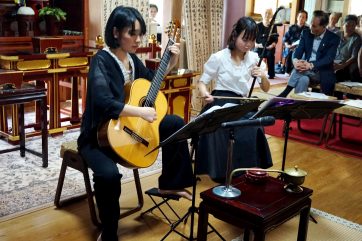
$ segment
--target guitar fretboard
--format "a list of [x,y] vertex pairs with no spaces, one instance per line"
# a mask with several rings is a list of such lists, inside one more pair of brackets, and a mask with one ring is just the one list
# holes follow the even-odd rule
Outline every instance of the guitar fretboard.
[[163,55],[161,59],[159,67],[152,81],[151,86],[147,94],[145,102],[145,106],[153,106],[155,101],[162,82],[169,62],[171,57],[171,53],[168,48],[170,46],[174,44],[174,40],[170,39],[169,39]]

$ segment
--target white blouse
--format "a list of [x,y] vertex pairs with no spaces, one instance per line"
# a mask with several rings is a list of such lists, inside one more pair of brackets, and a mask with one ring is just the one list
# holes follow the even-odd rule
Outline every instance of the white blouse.
[[[251,75],[251,69],[258,64],[259,58],[257,53],[250,51],[247,52],[244,57],[244,60],[238,65],[233,61],[231,57],[231,53],[230,49],[226,48],[213,54],[212,54],[208,60],[204,65],[204,71],[200,79],[205,85],[209,84],[212,80],[216,80],[215,90],[227,90],[239,94],[243,96],[247,96],[252,83],[253,78]],[[266,67],[265,62],[262,62],[261,67],[264,71]],[[257,79],[258,83],[261,83],[261,79],[259,76]]]

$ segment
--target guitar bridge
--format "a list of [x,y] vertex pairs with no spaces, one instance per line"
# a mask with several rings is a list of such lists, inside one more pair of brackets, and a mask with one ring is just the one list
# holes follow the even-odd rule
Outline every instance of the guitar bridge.
[[133,139],[147,147],[149,146],[149,142],[144,139],[140,136],[130,129],[128,127],[124,126],[123,130],[133,138]]

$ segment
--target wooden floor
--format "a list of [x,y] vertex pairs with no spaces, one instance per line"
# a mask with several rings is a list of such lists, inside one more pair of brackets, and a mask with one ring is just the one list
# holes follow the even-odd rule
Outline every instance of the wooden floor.
[[[314,189],[312,207],[341,217],[357,223],[362,224],[362,160],[360,159],[321,149],[314,146],[289,140],[286,167],[292,167],[296,165],[308,172],[304,186]],[[59,210],[52,206],[5,221],[0,222],[0,241],[6,241],[46,241],[91,241],[96,240],[99,232],[91,223],[86,201],[84,200]],[[160,240],[169,228],[158,212],[140,218],[138,213],[121,220],[119,224],[119,234],[120,240]],[[283,144],[283,139],[271,137],[269,141],[274,163],[274,168],[281,168]],[[241,230],[211,218],[211,223],[220,231],[226,240],[231,240],[240,234]],[[122,207],[129,207],[136,202],[136,195],[133,188],[133,183],[127,183],[122,186]],[[216,185],[206,176],[202,176],[197,188],[198,193]],[[144,190],[157,186],[157,175],[142,178],[142,185]],[[181,215],[187,211],[191,203],[186,200],[171,203]],[[181,225],[179,230],[189,234],[190,219],[186,225]],[[145,196],[145,203],[143,211],[153,205],[149,198]],[[183,240],[174,233],[169,236],[167,240]],[[209,237],[209,240],[219,240],[214,234]],[[198,198],[196,202],[198,204],[200,200]]]

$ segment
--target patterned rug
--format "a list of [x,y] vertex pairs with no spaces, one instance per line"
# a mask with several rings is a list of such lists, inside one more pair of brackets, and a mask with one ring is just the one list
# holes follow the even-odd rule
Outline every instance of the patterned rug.
[[[2,154],[0,156],[0,218],[36,208],[53,202],[61,164],[61,159],[59,155],[61,143],[63,142],[76,140],[79,134],[78,130],[66,131],[63,136],[49,137],[49,166],[46,168],[41,167],[42,163],[41,158],[26,152],[26,157],[20,157],[20,152],[16,151]],[[81,173],[68,167],[65,179],[62,193],[62,197],[68,197],[85,192],[83,177]],[[157,160],[151,167],[139,170],[141,176],[150,175],[160,171],[161,167],[161,161]],[[41,137],[34,137],[26,140],[26,147],[32,149],[39,149],[41,146]],[[122,182],[126,182],[133,179],[133,174],[132,170],[119,166],[120,171],[123,175]],[[0,150],[11,147],[13,147],[4,140],[0,140]]]

